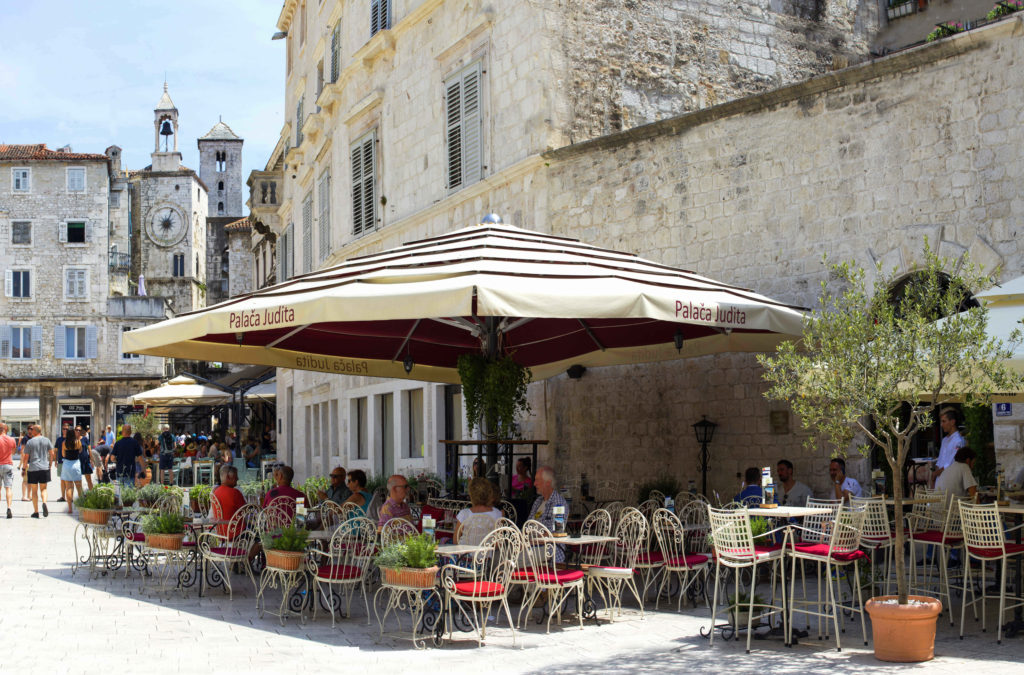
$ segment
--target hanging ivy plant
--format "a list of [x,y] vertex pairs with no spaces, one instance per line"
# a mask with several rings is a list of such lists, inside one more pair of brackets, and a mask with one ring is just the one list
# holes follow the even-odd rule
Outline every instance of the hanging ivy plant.
[[480,354],[463,354],[458,361],[458,370],[462,384],[463,398],[470,433],[476,428],[487,428],[498,438],[510,438],[514,432],[515,419],[521,414],[529,414],[531,409],[527,400],[527,387],[531,380],[531,371],[507,356],[492,362]]

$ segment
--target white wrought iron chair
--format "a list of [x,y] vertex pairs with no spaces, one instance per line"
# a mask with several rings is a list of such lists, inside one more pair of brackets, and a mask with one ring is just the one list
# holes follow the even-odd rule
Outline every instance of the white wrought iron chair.
[[894,537],[892,525],[889,521],[886,505],[881,497],[873,498],[862,498],[852,497],[851,506],[855,508],[865,508],[865,517],[861,540],[861,548],[869,552],[872,572],[871,577],[871,591],[873,596],[877,576],[875,572],[875,553],[881,553],[883,557],[884,571],[884,590],[879,583],[879,591],[888,594],[891,583],[890,577],[894,561]]
[[[1006,589],[1009,578],[1009,560],[1024,553],[1024,544],[1010,543],[1006,541],[1007,534],[1021,529],[1024,524],[1006,528],[997,504],[980,505],[960,501],[959,508],[962,524],[966,555],[964,562],[963,599],[961,614],[960,638],[963,639],[965,613],[968,603],[976,609],[976,602],[981,602],[982,630],[986,631],[986,613],[987,599],[996,597],[989,594],[986,577],[986,568],[989,563],[998,564],[999,608],[997,616],[997,644],[1001,644],[1004,617],[1006,611],[1024,606],[1024,601],[1019,596],[1011,598],[1012,602],[1007,606]],[[972,592],[972,601],[967,601],[968,588],[972,588],[971,560],[979,560],[981,573],[980,598]]]
[[635,575],[637,571],[638,558],[645,541],[649,539],[647,520],[639,510],[628,506],[623,512],[616,530],[617,539],[610,551],[611,558],[608,565],[594,565],[587,569],[587,583],[592,598],[595,590],[599,593],[608,612],[608,619],[612,621],[617,613],[621,618],[622,612],[622,593],[624,588],[628,588],[637,600],[640,609],[641,619],[644,615],[643,597],[636,585]]
[[[311,550],[316,565],[314,583],[325,604],[330,607],[333,628],[336,612],[340,613],[342,600],[345,602],[345,615],[350,616],[352,596],[358,586],[363,593],[368,625],[370,620],[367,579],[375,549],[376,525],[366,517],[356,517],[345,521],[344,526],[336,529],[330,541],[327,551]],[[341,595],[335,594],[334,587],[340,587]],[[314,621],[318,609],[314,606]]]
[[[233,599],[233,590],[231,578],[231,567],[238,564],[249,577],[255,589],[257,584],[249,557],[255,543],[255,524],[259,511],[254,505],[247,504],[235,511],[227,525],[219,525],[216,532],[202,532],[198,538],[199,553],[201,562],[200,579],[200,595],[208,579],[208,566],[213,566],[215,581],[217,576],[222,577],[228,597]],[[211,513],[215,519],[221,519],[223,511],[215,495],[211,495]]]
[[551,619],[557,616],[560,624],[561,618],[562,606],[571,593],[575,592],[577,600],[577,613],[582,630],[582,595],[585,573],[580,570],[561,570],[556,562],[557,554],[557,545],[547,527],[535,520],[527,520],[522,529],[532,579],[528,589],[528,596],[521,605],[520,620],[524,614],[529,616],[542,592],[547,592],[548,608],[547,632],[550,632]]
[[656,596],[656,610],[661,597],[665,592],[673,575],[679,578],[679,598],[677,611],[681,611],[683,599],[691,586],[703,577],[706,581],[709,568],[710,556],[700,553],[687,553],[685,527],[678,517],[667,509],[658,509],[653,516],[652,527],[664,557],[664,571],[662,581]]
[[[479,643],[482,647],[486,638],[487,620],[492,607],[497,601],[506,613],[515,646],[516,635],[507,598],[510,587],[510,578],[516,568],[523,544],[522,536],[516,528],[502,527],[490,531],[479,544],[482,550],[472,554],[460,564],[447,564],[441,570],[446,602],[449,612],[459,611],[477,631]],[[448,625],[449,640],[452,638],[453,617],[449,616]]]
[[487,535],[495,528],[496,520],[490,513],[471,513],[462,522],[457,524],[455,536],[457,543],[468,545],[479,545]]
[[405,519],[399,518],[393,518],[385,523],[380,532],[380,542],[382,549],[394,543],[403,541],[418,534],[417,527]]
[[[944,600],[944,610],[949,614],[950,626],[954,625],[950,587],[948,561],[951,550],[963,550],[964,540],[961,521],[960,500],[954,500],[948,504],[943,493],[940,501],[930,505],[928,511],[922,514],[914,512],[907,517],[909,533],[907,540],[910,545],[911,559],[911,573],[910,586],[912,590],[936,595],[940,600]],[[933,551],[930,561],[925,561],[923,580],[919,580],[917,565],[917,553],[920,546]],[[937,566],[938,571],[937,580],[935,572]]]

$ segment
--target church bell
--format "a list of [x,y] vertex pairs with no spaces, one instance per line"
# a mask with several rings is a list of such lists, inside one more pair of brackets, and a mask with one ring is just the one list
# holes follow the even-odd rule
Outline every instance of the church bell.
[[170,136],[174,134],[170,120],[164,120],[161,125],[160,131],[160,135],[166,136]]

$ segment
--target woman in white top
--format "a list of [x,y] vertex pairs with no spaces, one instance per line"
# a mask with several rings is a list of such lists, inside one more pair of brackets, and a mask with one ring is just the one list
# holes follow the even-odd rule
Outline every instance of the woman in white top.
[[502,512],[498,509],[491,506],[493,487],[488,479],[481,477],[475,477],[469,481],[468,489],[471,503],[470,507],[462,510],[455,516],[458,522],[454,536],[454,542],[472,545],[478,545],[486,535],[494,529],[495,524],[502,516]]

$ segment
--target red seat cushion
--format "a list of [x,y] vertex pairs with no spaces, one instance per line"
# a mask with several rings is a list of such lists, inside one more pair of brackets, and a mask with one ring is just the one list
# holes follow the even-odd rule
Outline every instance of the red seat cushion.
[[223,546],[219,547],[212,547],[209,551],[213,554],[228,557],[239,557],[246,556],[248,553],[246,549],[234,547]]
[[666,561],[666,565],[673,567],[692,567],[706,563],[709,559],[708,556],[701,554],[690,554],[673,558]]
[[518,569],[512,572],[511,579],[517,581],[521,581],[534,582],[534,576],[532,571],[524,568]]
[[658,551],[654,552],[641,552],[637,559],[637,565],[660,565],[664,563],[664,556],[662,552]]
[[567,570],[563,571],[558,571],[554,573],[540,573],[536,575],[538,582],[545,584],[557,584],[561,585],[574,582],[583,579],[585,575],[583,571],[577,570]]
[[319,566],[317,572],[317,576],[322,579],[339,580],[348,580],[360,578],[363,572],[362,568],[346,565],[326,565],[324,566]]
[[776,543],[771,544],[762,545],[758,544],[755,544],[755,551],[760,554],[774,552],[778,551],[782,548],[782,544]]
[[[974,556],[984,558],[999,558],[1002,554],[999,548],[988,548],[968,547],[969,553]],[[1005,546],[1005,551],[1007,555],[1012,555],[1024,553],[1024,544],[1015,544],[1007,543]]]
[[492,582],[481,581],[477,582],[471,581],[454,583],[455,589],[457,594],[471,597],[494,597],[502,595],[504,591],[504,587],[500,584]]
[[[795,544],[794,548],[797,552],[824,558],[829,556],[829,544]],[[838,552],[833,552],[831,557],[835,560],[841,562],[850,562],[855,560],[866,559],[867,555],[865,551],[857,550]]]
[[131,533],[129,536],[131,542],[145,542],[145,535],[142,533]]
[[911,537],[914,541],[918,541],[956,545],[963,541],[963,538],[958,536],[949,536],[943,537],[943,532],[936,530],[930,530],[912,534]]

